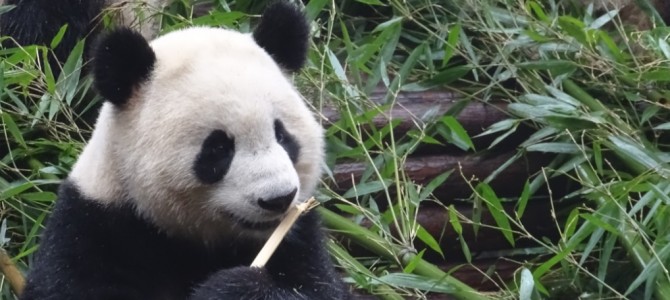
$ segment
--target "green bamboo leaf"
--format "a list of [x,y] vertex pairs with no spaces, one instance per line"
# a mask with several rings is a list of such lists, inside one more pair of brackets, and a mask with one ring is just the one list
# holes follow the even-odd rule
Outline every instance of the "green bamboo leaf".
[[397,25],[400,25],[401,23],[404,19],[404,17],[398,16],[400,17],[395,17],[376,26],[372,32],[373,33],[383,31],[387,29],[388,28],[393,27]]
[[412,273],[420,261],[422,261],[422,258],[426,250],[427,249],[423,249],[415,256],[411,259],[403,269],[403,273],[408,273],[406,274]]
[[526,5],[527,9],[528,9],[534,13],[535,17],[537,17],[539,21],[546,22],[550,22],[550,19],[546,14],[542,8],[537,2],[533,1],[529,1]]
[[65,24],[59,30],[52,40],[50,44],[50,48],[53,49],[57,46],[59,45],[67,30],[68,26],[69,25]]
[[597,124],[598,124],[603,120],[593,119],[587,118],[579,116],[570,116],[552,115],[548,115],[543,118],[546,123],[550,125],[559,129],[566,129],[574,131],[580,130],[593,129],[597,128]]
[[510,244],[513,246],[515,245],[515,241],[513,235],[512,229],[509,221],[506,215],[501,201],[490,186],[488,184],[481,182],[483,183],[478,184],[476,188],[478,192],[482,199],[486,204],[490,213],[495,221],[501,232]]
[[597,31],[597,36],[601,46],[597,48],[600,50],[601,55],[602,55],[620,63],[624,61],[627,56],[625,52],[620,49],[615,41],[607,32],[603,31]]
[[15,5],[0,5],[0,14],[3,14],[15,8]]
[[[607,231],[614,234],[618,234],[618,230],[614,227],[606,222],[595,216],[590,214],[580,214],[580,217],[594,224],[598,227]],[[597,240],[600,241],[599,237]]]
[[393,273],[383,276],[378,279],[379,282],[399,287],[416,289],[429,292],[446,293],[454,293],[456,290],[449,284],[440,280],[419,275],[399,273]]
[[580,153],[581,149],[573,143],[547,142],[549,143],[540,143],[532,145],[526,147],[526,151],[531,152],[559,153],[564,153],[569,154]]
[[421,226],[422,225],[417,224],[417,228],[416,234],[417,232],[417,237],[429,247],[429,248],[438,253],[444,258],[444,255],[441,249],[439,244],[432,235]]
[[641,147],[641,144],[637,143],[629,138],[622,136],[611,136],[607,139],[612,143],[612,149],[619,154],[623,156],[626,160],[639,166],[640,170],[650,170],[663,171],[664,167],[659,161],[658,158],[647,150]]
[[[51,66],[51,64],[47,63],[46,63],[42,66],[44,66],[44,79],[46,83],[47,87],[47,91],[50,95],[51,94],[55,93],[56,86],[56,82]],[[42,55],[42,61],[49,61],[48,58],[48,52],[46,49],[43,51],[41,51]]]
[[639,74],[639,75],[642,80],[656,82],[670,82],[670,70],[661,68],[654,70],[648,70]]
[[65,63],[58,81],[56,89],[58,94],[64,96],[65,103],[71,105],[73,99],[77,91],[79,84],[79,80],[81,76],[82,60],[84,48],[84,42],[82,41],[76,44]]
[[[545,275],[548,271],[552,269],[554,265],[561,262],[572,252],[572,248],[565,248],[535,269],[533,273],[533,278],[540,278]],[[548,295],[548,291],[541,286],[538,285],[538,289],[544,293]]]
[[21,198],[27,201],[32,202],[45,202],[50,203],[55,201],[57,197],[56,193],[50,192],[36,192],[32,193],[24,193],[20,195]]
[[570,213],[566,219],[565,224],[563,231],[564,240],[565,239],[570,239],[573,235],[574,234],[578,224],[579,224],[579,208],[573,208]]
[[448,35],[447,41],[445,45],[444,55],[442,61],[442,68],[446,67],[453,56],[457,48],[457,44],[459,39],[459,35],[461,30],[461,26],[458,22],[450,28]]
[[533,105],[548,105],[553,104],[557,102],[557,100],[552,97],[547,96],[543,95],[535,94],[529,93],[531,94],[525,94],[519,97],[518,100],[525,103]]
[[475,137],[479,137],[483,136],[502,131],[508,130],[513,127],[515,128],[519,125],[519,120],[511,119],[504,119],[506,120],[499,121],[495,123],[490,126],[483,132],[475,136]]
[[313,22],[317,17],[324,9],[326,5],[331,1],[328,0],[313,0],[308,2],[305,6],[305,15],[308,21]]
[[370,194],[384,190],[386,188],[392,184],[392,179],[386,179],[382,181],[378,180],[379,181],[372,181],[358,184],[353,187],[346,192],[343,196],[345,198],[352,198]]
[[543,70],[551,72],[553,76],[572,73],[578,69],[578,65],[571,61],[563,60],[553,60],[549,60],[533,61],[526,61],[517,63],[516,65],[519,69],[532,70]]
[[611,259],[614,252],[615,246],[617,245],[617,241],[618,236],[613,234],[608,234],[605,238],[604,244],[600,252],[600,257],[598,260],[598,277],[602,282],[606,282],[606,278],[609,273],[609,263]]
[[343,212],[353,215],[357,215],[361,214],[361,210],[357,208],[347,204],[339,204],[339,203],[334,205],[337,209]]
[[575,39],[580,43],[584,45],[589,45],[589,39],[585,32],[585,24],[579,20],[573,17],[569,16],[560,16],[558,19],[558,23],[561,28],[569,35]]
[[552,86],[546,85],[545,89],[557,99],[573,107],[577,107],[581,106],[581,102],[576,99],[568,94]]
[[472,71],[472,66],[466,65],[462,66],[458,66],[449,68],[439,73],[433,77],[431,79],[415,83],[412,83],[402,86],[401,90],[411,92],[417,92],[429,90],[437,87],[447,85],[456,81],[463,77],[465,75]]
[[656,126],[652,129],[659,130],[670,130],[670,122],[666,122],[668,123],[664,123]]
[[450,116],[444,116],[441,120],[444,125],[449,129],[449,135],[444,137],[451,141],[454,141],[457,146],[464,150],[474,149],[474,145],[469,136],[466,130],[462,126],[454,117]]
[[461,225],[457,215],[456,210],[453,204],[452,203],[449,207],[448,211],[449,221],[452,226],[452,227],[456,233],[460,236],[462,235],[463,230],[462,225]]
[[527,179],[522,190],[522,192],[517,203],[517,214],[519,220],[523,216],[528,202],[531,194],[529,182]]
[[15,140],[17,142],[25,149],[27,146],[23,137],[23,135],[21,131],[9,113],[3,112],[1,112],[2,119],[4,127],[5,130],[8,131]]
[[361,3],[370,5],[385,6],[385,4],[378,0],[356,0],[354,1],[359,2]]
[[453,170],[449,170],[432,179],[428,184],[424,186],[419,195],[420,202],[426,199],[427,199],[430,194],[438,187],[443,185],[443,184],[446,180],[453,172]]
[[666,41],[664,38],[659,38],[658,41],[659,47],[666,59],[670,60],[670,46]]
[[14,183],[0,191],[0,200],[4,200],[15,196],[35,186],[32,182],[28,181],[24,182],[22,182]]
[[589,24],[588,28],[593,29],[598,29],[610,22],[619,14],[619,10],[617,9],[613,9],[615,10],[611,10],[599,17],[590,24]]
[[546,109],[552,107],[544,106],[541,107],[539,106],[530,105],[522,103],[512,103],[508,105],[508,111],[513,114],[519,117],[523,118],[532,119],[537,119],[556,114]]
[[384,101],[384,103],[388,103],[392,101],[396,94],[398,90],[407,80],[410,76],[410,72],[414,69],[419,59],[424,52],[427,45],[426,43],[422,43],[412,51],[403,64],[398,72],[398,73],[390,85],[388,92]]

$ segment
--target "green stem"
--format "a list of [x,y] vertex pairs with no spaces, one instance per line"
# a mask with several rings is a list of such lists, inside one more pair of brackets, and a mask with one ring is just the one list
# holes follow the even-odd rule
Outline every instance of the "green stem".
[[477,300],[488,300],[490,299],[469,286],[452,277],[434,265],[429,263],[413,254],[404,253],[402,247],[389,243],[374,233],[331,211],[322,207],[317,208],[323,219],[324,224],[329,228],[345,236],[352,241],[372,252],[390,261],[395,261],[400,263],[404,268],[409,262],[417,260],[413,273],[424,276],[444,282],[454,288],[453,296],[458,299]]
[[[41,162],[34,158],[30,158],[28,161],[29,166],[34,170],[37,171],[45,167]],[[56,180],[61,179],[56,176],[57,175],[45,173],[38,173],[45,179]]]
[[[619,240],[631,257],[634,263],[642,272],[646,267],[654,258],[643,243],[641,243],[641,238],[639,235],[639,229],[637,229],[628,222],[624,216],[619,223],[620,234],[618,236]],[[655,299],[662,300],[670,300],[670,281],[667,276],[658,276],[655,282],[656,284],[654,289]],[[585,178],[590,185],[598,185],[598,176],[587,166],[583,166],[582,168],[586,176]],[[594,200],[601,207],[606,205],[606,199],[602,197],[599,197]]]
[[562,83],[563,83],[563,88],[572,96],[593,111],[603,112],[608,110],[601,102],[594,98],[580,87],[573,81],[569,79],[564,79]]
[[[627,221],[624,220],[618,224],[621,232],[618,236],[620,242],[632,258],[639,270],[643,271],[646,267],[654,258],[643,243],[640,242],[639,230]],[[573,81],[567,79],[563,81],[563,87],[567,92],[593,111],[606,112],[608,110],[601,102],[594,98],[580,87]],[[608,141],[603,143],[616,154],[637,176],[648,172],[648,168],[635,162],[635,160],[630,157]],[[656,280],[656,285],[654,289],[655,299],[670,300],[670,281],[667,276],[658,276]],[[586,178],[589,184],[594,185],[599,184],[598,176],[587,166],[582,168],[586,174]],[[628,124],[619,121],[615,118],[610,118],[614,125],[620,128],[629,128]],[[594,200],[600,208],[606,204],[607,199],[600,197]],[[631,132],[631,130],[626,131]]]

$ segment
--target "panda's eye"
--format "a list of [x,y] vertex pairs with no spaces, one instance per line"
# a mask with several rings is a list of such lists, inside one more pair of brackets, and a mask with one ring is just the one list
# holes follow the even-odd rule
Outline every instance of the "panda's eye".
[[284,142],[284,138],[285,138],[283,131],[275,130],[275,134],[276,136],[277,142],[281,144],[282,143]]
[[234,139],[221,130],[213,130],[203,142],[200,151],[196,157],[196,160],[194,164],[194,170],[196,177],[204,183],[210,184],[215,183],[221,180],[227,172],[235,152],[235,146]]
[[280,144],[288,154],[290,159],[293,163],[297,162],[298,157],[299,153],[299,146],[296,141],[294,137],[288,133],[284,127],[284,124],[279,120],[275,120],[274,125],[275,136],[278,144]]

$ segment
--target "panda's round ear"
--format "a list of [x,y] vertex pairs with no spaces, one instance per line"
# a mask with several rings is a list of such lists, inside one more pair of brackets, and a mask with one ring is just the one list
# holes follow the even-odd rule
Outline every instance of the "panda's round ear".
[[131,96],[134,89],[146,80],[147,80],[153,69],[156,59],[154,52],[142,35],[134,31],[127,28],[118,28],[108,33],[101,37],[94,49],[93,58],[93,73],[95,86],[99,93],[108,101],[118,106],[125,104]]
[[263,14],[260,23],[253,34],[256,43],[268,52],[278,64],[287,70],[292,71],[298,71],[305,63],[308,46],[309,32],[309,26],[305,17],[301,10],[295,5],[284,1],[277,1],[269,6]]

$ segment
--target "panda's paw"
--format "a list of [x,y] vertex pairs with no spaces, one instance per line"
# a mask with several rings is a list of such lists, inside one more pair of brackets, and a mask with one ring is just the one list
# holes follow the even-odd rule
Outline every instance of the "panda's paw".
[[200,287],[195,290],[192,300],[217,299],[282,299],[283,292],[277,288],[271,277],[264,268],[240,267],[236,267],[218,271],[209,277]]

